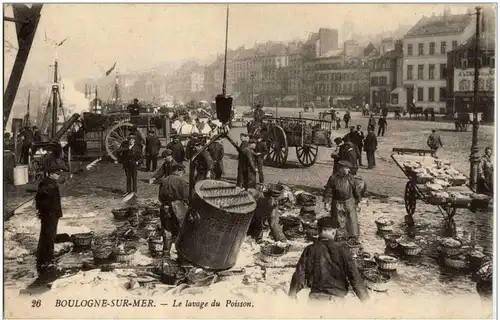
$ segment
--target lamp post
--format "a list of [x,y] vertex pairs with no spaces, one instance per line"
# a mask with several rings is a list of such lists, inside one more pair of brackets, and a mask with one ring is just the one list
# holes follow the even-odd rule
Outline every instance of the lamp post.
[[479,126],[478,119],[478,95],[479,73],[479,53],[480,21],[480,14],[481,10],[480,6],[475,8],[476,12],[476,27],[474,53],[474,76],[473,99],[473,120],[472,141],[470,159],[470,188],[477,192],[477,182],[478,168],[480,160],[478,145],[478,130]]

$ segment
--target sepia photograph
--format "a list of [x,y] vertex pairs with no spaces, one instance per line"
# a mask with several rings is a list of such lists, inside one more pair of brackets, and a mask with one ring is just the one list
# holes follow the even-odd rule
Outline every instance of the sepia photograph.
[[495,319],[495,178],[497,3],[206,3],[3,3],[3,216],[3,318],[15,319],[280,318],[336,318]]

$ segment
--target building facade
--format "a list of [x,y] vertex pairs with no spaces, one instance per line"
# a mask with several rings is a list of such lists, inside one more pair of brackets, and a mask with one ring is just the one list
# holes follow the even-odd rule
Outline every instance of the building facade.
[[440,16],[424,17],[404,35],[403,49],[404,53],[403,68],[403,89],[400,104],[408,108],[413,101],[416,107],[431,108],[440,113],[445,113],[446,109],[447,89],[447,53],[455,49],[474,34],[475,26],[473,17],[467,14],[459,15],[452,15],[446,11]]

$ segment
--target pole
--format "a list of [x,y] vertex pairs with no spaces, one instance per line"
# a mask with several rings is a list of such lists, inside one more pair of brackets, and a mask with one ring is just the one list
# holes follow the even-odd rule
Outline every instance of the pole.
[[52,101],[53,99],[52,108],[52,115],[51,134],[51,138],[54,138],[56,134],[57,129],[57,125],[58,103],[58,62],[59,61],[55,60],[54,71],[54,83],[52,87]]
[[95,91],[95,98],[94,102],[95,100],[94,107],[94,113],[98,114],[97,113],[97,109],[98,110],[97,106],[98,100],[97,102],[98,97],[98,93],[97,86],[96,84]]
[[225,47],[224,63],[223,80],[222,93],[225,97],[226,93],[226,89],[227,73],[227,57],[228,37],[228,31],[229,11],[229,7],[227,4],[226,21],[226,28]]
[[29,90],[28,95],[27,109],[26,120],[26,125],[29,126],[30,126],[30,98],[31,90]]
[[478,120],[478,94],[479,72],[479,49],[480,27],[480,15],[481,7],[476,7],[476,32],[475,37],[474,70],[474,89],[473,120],[472,140],[470,160],[470,188],[477,192],[477,182],[478,168],[480,160],[479,154],[478,143],[478,129],[479,125]]

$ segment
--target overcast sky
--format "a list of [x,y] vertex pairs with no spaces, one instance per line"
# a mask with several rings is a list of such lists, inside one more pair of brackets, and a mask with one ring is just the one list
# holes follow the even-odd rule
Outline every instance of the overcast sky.
[[[30,81],[44,82],[48,80],[48,67],[54,56],[54,47],[44,41],[45,35],[57,42],[70,37],[57,53],[62,69],[62,76],[76,80],[88,76],[99,76],[117,60],[119,71],[144,69],[166,61],[176,61],[189,58],[204,59],[217,53],[222,53],[224,48],[225,5],[210,4],[45,4],[42,10],[42,16],[25,71],[23,82]],[[340,28],[347,18],[353,22],[355,31],[370,34],[396,29],[399,24],[412,25],[424,15],[441,14],[445,5],[421,4],[402,5],[398,4],[230,4],[229,47],[234,48],[241,45],[250,47],[256,42],[271,40],[280,41],[306,37],[308,32],[315,32],[321,27]],[[4,22],[5,38],[17,47],[13,23]],[[9,75],[16,51],[5,56],[4,78]],[[453,13],[464,13],[467,8],[475,5],[450,5]],[[12,16],[11,8],[7,5],[4,15]]]

